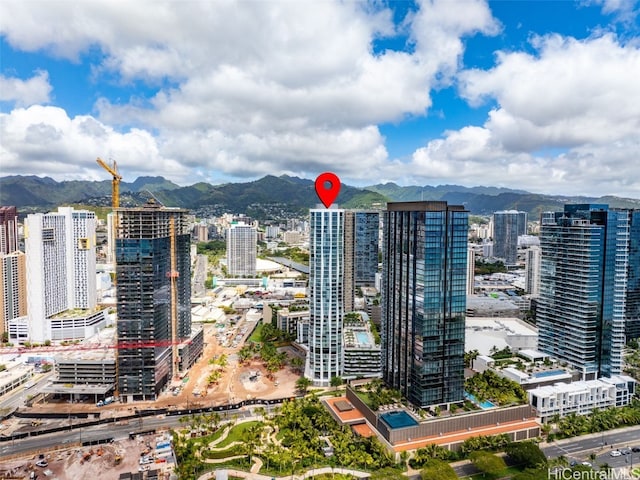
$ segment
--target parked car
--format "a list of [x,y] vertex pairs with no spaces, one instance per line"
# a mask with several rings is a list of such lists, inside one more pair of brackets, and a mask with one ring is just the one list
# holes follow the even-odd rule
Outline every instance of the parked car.
[[621,449],[620,448],[620,453],[624,455],[631,454],[632,452],[632,450],[630,448],[626,447]]
[[640,452],[640,446],[636,446],[632,448],[632,452]]
[[610,456],[613,457],[618,457],[622,455],[622,453],[618,450],[614,450],[610,452]]
[[36,462],[36,466],[43,468],[48,466],[48,462],[45,460],[38,460],[40,461]]

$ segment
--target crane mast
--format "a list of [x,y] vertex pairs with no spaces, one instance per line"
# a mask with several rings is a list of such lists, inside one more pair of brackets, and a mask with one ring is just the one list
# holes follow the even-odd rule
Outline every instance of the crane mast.
[[[99,157],[97,157],[96,161],[105,170],[112,175],[112,205],[114,217],[113,220],[113,236],[111,240],[114,249],[115,247],[115,241],[117,237],[118,225],[118,218],[116,209],[119,209],[119,187],[122,177],[118,171],[117,164],[115,160],[112,161],[112,165],[108,164]],[[115,363],[115,385],[114,394],[117,398],[119,395],[119,380],[118,357],[118,348],[114,349]],[[116,324],[115,337],[116,347],[118,344],[118,337],[117,326]]]

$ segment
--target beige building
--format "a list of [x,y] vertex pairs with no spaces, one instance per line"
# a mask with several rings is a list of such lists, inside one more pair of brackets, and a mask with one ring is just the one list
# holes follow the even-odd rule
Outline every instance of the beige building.
[[0,337],[10,330],[10,324],[12,320],[23,318],[27,317],[26,275],[26,258],[23,252],[17,251],[6,255],[0,255]]

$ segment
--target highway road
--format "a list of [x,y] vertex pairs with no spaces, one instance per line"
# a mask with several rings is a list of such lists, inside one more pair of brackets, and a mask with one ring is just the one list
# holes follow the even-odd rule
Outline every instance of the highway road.
[[[167,416],[162,415],[155,417],[141,417],[137,419],[130,420],[125,424],[110,423],[69,430],[11,441],[0,442],[0,459],[5,455],[36,451],[45,451],[57,446],[71,443],[95,441],[110,438],[117,440],[128,438],[129,432],[145,431],[154,429],[158,430],[183,426],[179,420],[182,416]],[[226,412],[219,412],[222,418],[232,418],[236,415],[240,418],[251,416],[251,410],[246,409],[242,410],[230,410]]]
[[[542,450],[548,458],[555,458],[563,455],[568,459],[574,459],[582,461],[589,461],[588,457],[590,453],[603,454],[603,456],[608,456],[611,450],[628,446],[640,446],[640,426],[624,428],[598,434],[572,438],[546,444],[541,446]],[[610,456],[611,460],[616,459]],[[621,462],[624,464],[624,457]],[[606,462],[612,464],[612,461]]]

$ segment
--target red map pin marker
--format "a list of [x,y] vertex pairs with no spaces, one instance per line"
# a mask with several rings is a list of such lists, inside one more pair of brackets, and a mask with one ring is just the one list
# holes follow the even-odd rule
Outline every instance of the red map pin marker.
[[327,209],[335,200],[338,196],[341,184],[338,176],[331,172],[325,172],[320,174],[315,181],[315,189],[319,198]]

